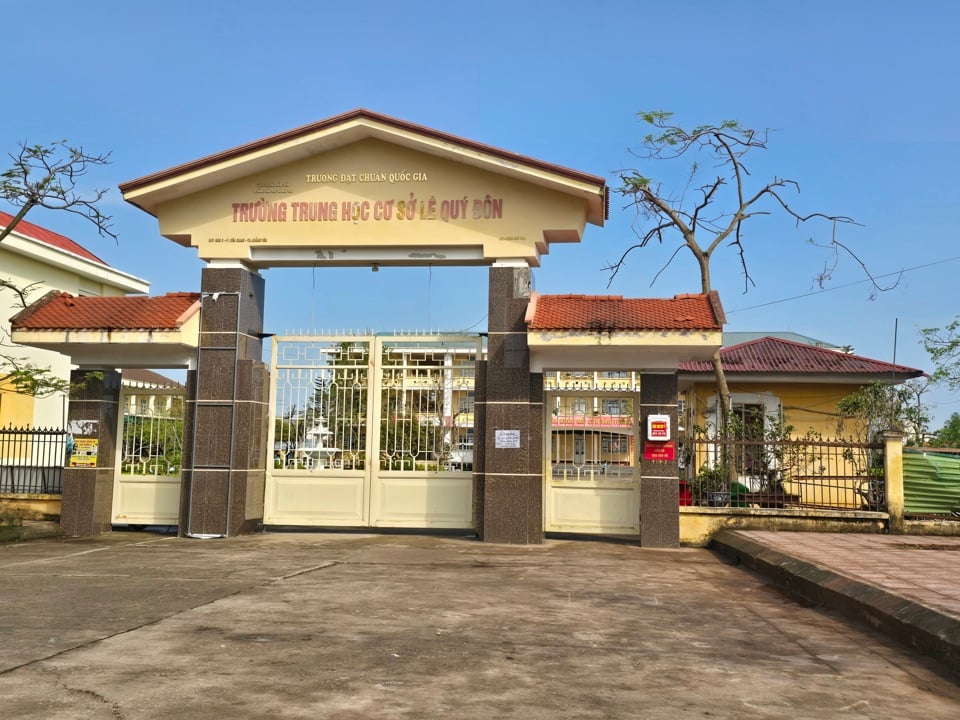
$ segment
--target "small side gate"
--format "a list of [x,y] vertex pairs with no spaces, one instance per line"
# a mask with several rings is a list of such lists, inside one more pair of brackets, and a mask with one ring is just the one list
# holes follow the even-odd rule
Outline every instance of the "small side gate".
[[118,524],[141,525],[178,525],[180,504],[184,398],[182,390],[124,388],[120,396],[120,403],[123,413],[117,447],[112,523]]
[[639,421],[639,391],[636,374],[619,371],[583,372],[545,373],[545,403],[544,464],[544,526],[546,531],[604,534],[638,534],[640,530]]
[[268,462],[264,519],[266,525],[446,528],[471,528],[475,363],[483,349],[479,336],[290,336],[274,338],[271,366],[271,417],[268,446],[274,450]]

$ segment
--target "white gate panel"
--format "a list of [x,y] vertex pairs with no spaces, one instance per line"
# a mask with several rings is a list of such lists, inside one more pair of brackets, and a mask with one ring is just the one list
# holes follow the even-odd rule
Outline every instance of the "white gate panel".
[[569,486],[554,484],[548,494],[550,525],[549,530],[601,534],[639,534],[639,487],[623,487],[625,488]]
[[362,526],[367,524],[367,505],[365,493],[366,474],[353,475],[291,473],[286,474],[276,474],[268,485],[265,507],[265,523],[284,525],[335,526]]
[[373,514],[379,527],[469,528],[472,522],[472,476],[463,474],[451,475],[416,476],[403,473],[379,473],[373,496]]
[[114,501],[115,512],[112,521],[119,524],[142,525],[178,525],[181,484],[181,478],[179,474],[172,476],[143,476],[121,475],[115,484]]

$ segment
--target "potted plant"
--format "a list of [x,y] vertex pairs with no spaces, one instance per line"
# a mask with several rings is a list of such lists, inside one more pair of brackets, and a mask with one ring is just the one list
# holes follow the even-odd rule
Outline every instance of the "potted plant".
[[722,464],[712,464],[704,463],[699,469],[692,483],[693,496],[701,504],[712,506],[725,506],[730,500],[730,490],[727,467]]

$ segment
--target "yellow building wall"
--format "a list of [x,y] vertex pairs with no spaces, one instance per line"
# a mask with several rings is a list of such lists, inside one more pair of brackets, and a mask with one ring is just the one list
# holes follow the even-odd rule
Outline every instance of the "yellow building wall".
[[[793,426],[795,436],[802,436],[810,430],[832,439],[837,436],[838,426],[837,404],[843,398],[855,392],[862,386],[857,384],[817,383],[743,383],[731,382],[729,386],[732,397],[739,394],[776,400],[783,411],[786,423]],[[708,408],[716,395],[715,384],[710,382],[698,384],[686,392],[684,398],[687,403],[687,421],[691,430],[693,426],[705,426],[709,419]]]
[[[813,383],[733,383],[729,384],[732,403],[762,403],[769,414],[782,410],[785,423],[793,428],[791,436],[798,439],[808,435],[827,441],[850,439],[853,433],[849,425],[841,434],[837,409],[838,402],[863,386],[857,384]],[[792,473],[797,477],[784,481],[785,492],[798,495],[806,504],[855,508],[860,507],[860,498],[856,491],[867,464],[867,451],[858,451],[855,462],[849,462],[839,450],[822,449],[807,454],[811,459],[803,461],[805,467]],[[687,437],[694,437],[696,427],[706,427],[715,421],[712,409],[715,405],[715,387],[712,382],[698,385],[686,393],[687,408],[684,420]],[[702,445],[686,472],[691,478],[703,464],[710,462]],[[861,442],[865,438],[852,438]]]
[[32,425],[34,414],[34,398],[13,391],[9,382],[0,381],[0,428],[17,428]]

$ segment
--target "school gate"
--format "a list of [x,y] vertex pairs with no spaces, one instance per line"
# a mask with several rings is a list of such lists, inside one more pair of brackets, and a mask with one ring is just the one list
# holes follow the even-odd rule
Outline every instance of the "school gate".
[[272,349],[271,396],[272,419],[268,444],[273,456],[268,464],[264,511],[264,525],[443,528],[472,528],[472,484],[474,437],[475,367],[483,349],[480,336],[340,336],[297,336],[274,338]]
[[[111,368],[125,366],[107,353],[145,353],[137,368],[187,367],[179,528],[185,536],[230,536],[255,530],[267,522],[390,524],[462,524],[468,496],[472,526],[485,542],[541,543],[545,527],[604,528],[570,511],[577,503],[610,509],[628,501],[627,519],[638,504],[642,544],[675,547],[679,533],[677,465],[674,450],[641,454],[635,427],[652,414],[676,421],[676,367],[681,360],[707,359],[719,345],[723,317],[715,296],[679,296],[651,313],[634,313],[629,298],[581,298],[572,314],[568,296],[557,296],[562,311],[551,314],[531,290],[531,272],[553,243],[580,242],[586,224],[603,225],[609,201],[604,179],[363,110],[357,110],[121,184],[124,199],[157,218],[161,235],[196,252],[207,264],[202,272],[197,332],[162,364],[150,344],[102,329],[95,352],[85,353],[77,334],[51,341],[26,339],[72,355],[87,390],[71,397],[70,418],[113,418],[96,425],[100,447],[114,449],[118,382]],[[361,397],[346,394],[350,352],[326,346],[325,374],[313,377],[309,396],[271,416],[270,389],[274,382],[263,359],[265,282],[260,269],[279,267],[418,266],[488,266],[488,319],[486,356],[475,363],[471,492],[466,492],[466,444],[430,405],[442,402],[425,395],[384,400],[391,379],[382,373],[401,353],[373,340],[363,347],[369,367],[382,366]],[[556,427],[546,406],[544,373],[588,370],[641,371],[639,391],[617,407],[617,425],[585,428]],[[68,534],[85,535],[110,529],[114,453],[100,452],[96,467],[66,468],[63,525]],[[366,403],[365,410],[400,426],[392,436],[353,429],[332,411],[334,403]],[[306,519],[293,508],[307,496],[334,509]],[[556,502],[556,512],[544,513],[545,491]],[[633,533],[637,523],[617,520],[616,526]],[[418,403],[425,403],[418,415],[404,414]],[[70,301],[79,309],[87,298]]]

